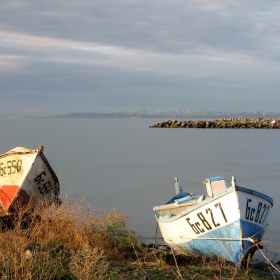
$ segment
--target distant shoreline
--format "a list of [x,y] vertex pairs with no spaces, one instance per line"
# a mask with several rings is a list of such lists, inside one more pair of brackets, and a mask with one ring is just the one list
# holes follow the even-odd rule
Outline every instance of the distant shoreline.
[[223,118],[248,118],[252,119],[259,118],[280,118],[280,114],[275,112],[246,112],[248,111],[240,112],[229,111],[223,112],[216,111],[202,112],[181,113],[171,112],[151,112],[147,113],[139,112],[130,112],[124,111],[126,112],[102,113],[79,113],[59,114],[55,114],[47,116],[33,116],[32,114],[20,115],[12,115],[6,116],[4,115],[0,116],[1,119],[59,119],[166,119],[164,120],[173,119],[178,119],[182,120],[186,119],[197,120],[197,119],[212,120]]
[[266,113],[265,116],[261,113],[251,113],[247,112],[243,113],[219,113],[217,112],[213,113],[209,112],[201,113],[195,114],[197,113],[185,114],[179,114],[173,113],[175,114],[153,113],[155,114],[147,113],[148,114],[140,113],[119,112],[117,113],[74,113],[62,115],[56,115],[55,118],[78,118],[87,119],[94,118],[125,119],[158,119],[162,118],[169,119],[173,118],[188,119],[186,118],[194,119],[201,118],[206,119],[229,118],[275,118],[279,117],[280,119],[280,114],[272,113]]
[[116,113],[74,113],[57,115],[43,116],[22,115],[18,115],[2,116],[0,118],[17,119],[199,119],[212,120],[222,118],[276,118],[280,118],[280,114],[271,112],[267,113],[239,112],[224,112],[226,113],[218,112],[213,112],[191,113],[187,114],[185,113],[180,114],[174,113],[150,113],[128,112],[118,112]]

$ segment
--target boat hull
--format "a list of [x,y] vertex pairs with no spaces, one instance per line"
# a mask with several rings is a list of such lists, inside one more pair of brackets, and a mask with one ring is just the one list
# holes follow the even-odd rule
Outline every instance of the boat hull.
[[229,188],[215,196],[207,198],[201,202],[189,207],[176,215],[169,215],[161,216],[155,211],[156,217],[163,237],[166,243],[172,247],[191,252],[206,255],[212,254],[226,259],[236,264],[239,268],[245,263],[249,255],[253,253],[255,243],[260,241],[263,235],[269,219],[270,210],[273,205],[272,199],[260,193],[244,188],[235,186]]
[[41,147],[36,150],[31,150],[24,148],[18,147],[0,156],[0,216],[10,215],[26,205],[32,205],[32,207],[40,207],[43,203],[48,205],[57,200],[59,193],[59,182],[56,175],[43,153],[43,148]]

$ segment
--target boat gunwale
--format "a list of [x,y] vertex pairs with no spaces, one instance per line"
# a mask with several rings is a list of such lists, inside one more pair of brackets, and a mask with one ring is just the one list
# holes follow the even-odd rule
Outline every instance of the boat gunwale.
[[4,158],[8,156],[20,155],[35,154],[39,154],[40,152],[37,148],[36,150],[20,151],[13,151],[11,150],[5,153],[0,155],[0,158]]
[[250,189],[240,186],[236,186],[238,192],[239,191],[244,192],[261,198],[266,200],[270,202],[273,208],[273,206],[274,202],[272,198],[260,192]]
[[52,176],[56,184],[56,186],[54,186],[54,188],[56,192],[54,193],[55,197],[58,197],[60,193],[60,186],[58,178],[51,165],[47,159],[42,151],[39,151],[38,155],[40,156],[43,162],[44,162]]

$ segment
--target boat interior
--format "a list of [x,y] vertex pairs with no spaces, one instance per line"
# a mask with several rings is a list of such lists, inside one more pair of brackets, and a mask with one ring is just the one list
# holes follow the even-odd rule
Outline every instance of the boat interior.
[[[208,197],[212,197],[227,189],[226,180],[221,176],[216,177],[207,178],[203,183],[206,184],[207,196],[203,195],[196,195],[192,193],[183,192],[181,186],[179,186],[178,177],[174,177],[175,181],[175,187],[176,195],[164,205],[152,207],[158,217],[168,216],[171,217],[176,215],[190,207],[194,205],[199,203],[204,200]],[[235,184],[235,180],[233,176],[233,181]]]

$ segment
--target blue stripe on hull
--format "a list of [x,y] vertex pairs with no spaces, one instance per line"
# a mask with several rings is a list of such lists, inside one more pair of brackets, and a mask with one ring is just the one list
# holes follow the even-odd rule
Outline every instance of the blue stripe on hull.
[[[208,240],[203,239],[194,239],[190,241],[180,244],[184,248],[185,248],[192,253],[199,254],[214,255],[222,257],[236,264],[240,267],[242,259],[246,258],[252,247],[253,243],[249,241],[243,241],[243,247],[242,244],[242,240],[237,240],[242,238],[241,227],[243,231],[243,238],[247,238],[252,237],[255,233],[260,232],[253,238],[260,240],[264,232],[260,226],[239,219],[231,224],[219,229],[210,232],[200,236],[199,238],[209,238]],[[219,238],[238,239],[236,240],[209,240],[209,239],[213,238]]]

